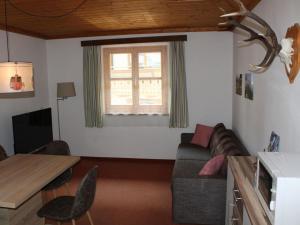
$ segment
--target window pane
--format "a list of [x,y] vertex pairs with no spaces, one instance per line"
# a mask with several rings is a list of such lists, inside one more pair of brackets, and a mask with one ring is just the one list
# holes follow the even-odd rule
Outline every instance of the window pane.
[[132,76],[132,72],[131,54],[129,53],[121,53],[123,54],[118,53],[116,54],[111,54],[110,73],[110,77],[113,78],[131,78]]
[[154,77],[161,77],[161,53],[159,52],[151,52],[147,53],[139,53],[139,77],[145,78]]
[[132,81],[130,80],[112,80],[111,83],[111,105],[131,105],[133,104],[132,95]]
[[162,105],[162,81],[160,80],[140,80],[139,83],[139,104],[142,105]]

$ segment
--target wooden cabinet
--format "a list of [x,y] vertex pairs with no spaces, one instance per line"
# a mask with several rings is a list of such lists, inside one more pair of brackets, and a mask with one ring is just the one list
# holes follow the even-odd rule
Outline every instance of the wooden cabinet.
[[225,225],[231,225],[232,223],[231,218],[232,220],[233,212],[233,205],[234,207],[233,200],[233,194],[234,182],[234,178],[231,170],[228,167],[227,180],[227,190],[226,207],[226,221]]
[[243,225],[244,206],[243,200],[241,194],[241,193],[235,181],[234,183],[234,187],[232,192],[233,196],[233,214],[231,220],[233,225]]
[[243,225],[245,211],[243,202],[241,194],[239,189],[235,181],[232,173],[230,169],[228,173],[227,184],[227,201],[226,214],[226,225]]
[[226,225],[271,225],[262,207],[254,190],[253,185],[255,176],[256,166],[256,157],[233,156],[228,158],[229,166],[228,164],[227,185],[226,215]]

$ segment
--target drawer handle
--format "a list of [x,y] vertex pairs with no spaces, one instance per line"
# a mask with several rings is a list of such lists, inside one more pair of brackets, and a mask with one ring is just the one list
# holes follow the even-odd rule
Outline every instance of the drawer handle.
[[232,218],[231,221],[231,225],[235,225],[237,221],[238,224],[239,220],[238,218]]
[[239,202],[238,201],[243,199],[240,197],[236,197],[235,191],[234,193],[233,191],[233,195],[235,202]]

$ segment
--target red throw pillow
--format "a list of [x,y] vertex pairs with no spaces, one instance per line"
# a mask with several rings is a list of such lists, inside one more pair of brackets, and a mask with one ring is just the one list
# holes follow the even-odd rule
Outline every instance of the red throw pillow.
[[191,143],[198,145],[199,145],[206,148],[208,147],[210,138],[213,132],[214,127],[205,126],[207,125],[197,124],[196,127],[194,135],[192,139]]
[[199,173],[198,175],[201,176],[214,175],[218,174],[218,173],[222,167],[224,162],[225,157],[224,154],[219,154],[221,155],[218,155],[209,160],[203,167]]

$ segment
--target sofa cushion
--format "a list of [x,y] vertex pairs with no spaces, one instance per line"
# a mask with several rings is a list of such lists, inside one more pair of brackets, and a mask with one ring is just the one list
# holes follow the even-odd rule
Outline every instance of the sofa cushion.
[[[217,137],[218,141],[215,145],[214,149],[211,150],[212,157],[213,157],[220,154],[233,155],[248,155],[248,152],[239,140],[234,134],[232,131],[233,130],[227,130],[220,132]],[[228,154],[230,150],[231,154]]]
[[194,133],[182,133],[181,136],[181,142],[179,143],[190,143],[194,135]]
[[226,129],[218,129],[218,131],[216,131],[212,137],[210,147],[211,145],[210,151],[211,149],[211,155],[214,156],[216,150],[218,145],[223,138],[227,136],[229,136],[229,135]]
[[199,172],[203,167],[206,163],[208,161],[194,160],[176,160],[173,171],[172,179],[181,178],[199,178],[198,174]]
[[193,144],[189,143],[181,143],[179,145],[176,158],[180,160],[181,159],[186,159],[202,160],[206,161],[210,159],[211,157],[211,155],[209,149]]
[[218,134],[224,130],[226,130],[226,129],[223,123],[220,123],[215,126],[212,134],[210,140],[209,148],[212,149],[213,149],[215,144],[216,144],[217,140],[217,138]]
[[232,137],[225,132],[223,132],[221,136],[220,134],[220,139],[213,151],[211,152],[212,156],[213,157],[220,154],[224,154],[225,153],[231,149],[238,149],[239,147],[238,145]]
[[196,127],[194,135],[191,142],[192,144],[196,144],[206,148],[208,147],[210,139],[211,136],[213,131],[213,127],[205,126],[207,125],[197,124]]
[[201,176],[206,176],[217,175],[222,167],[224,162],[224,158],[225,158],[224,154],[221,154],[214,157],[207,162],[200,171],[198,175]]

